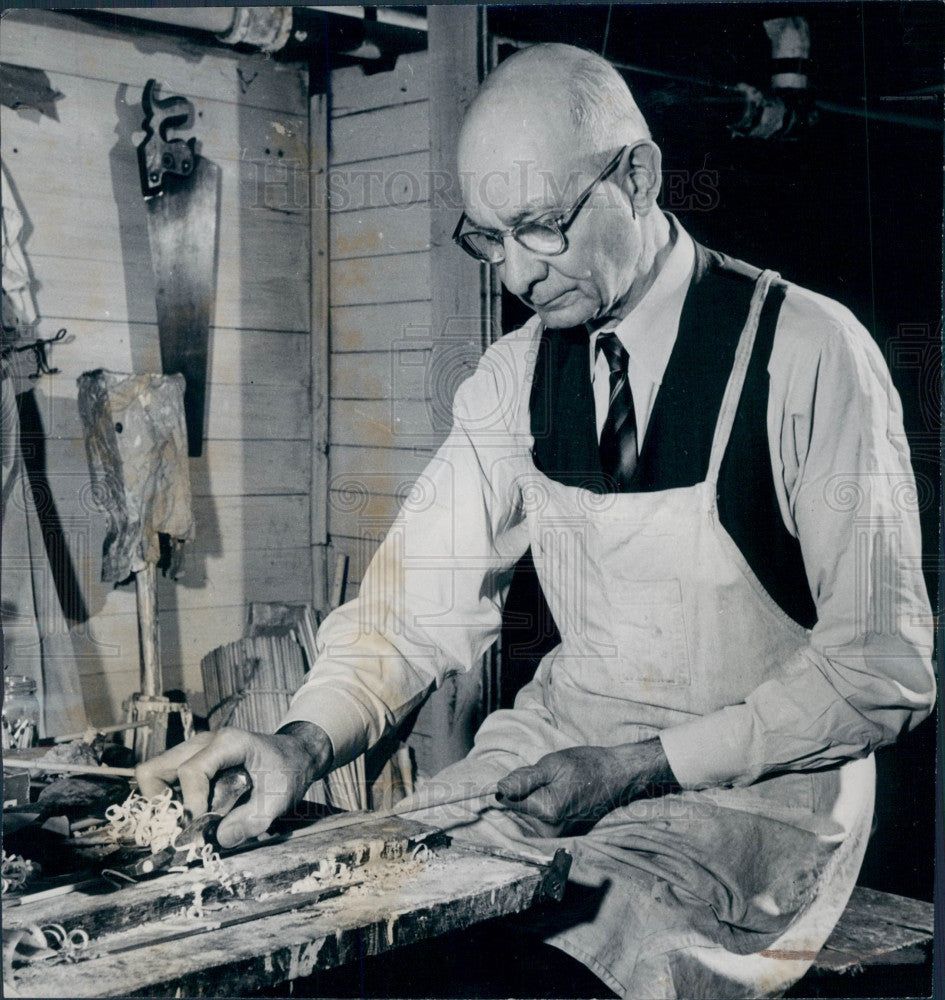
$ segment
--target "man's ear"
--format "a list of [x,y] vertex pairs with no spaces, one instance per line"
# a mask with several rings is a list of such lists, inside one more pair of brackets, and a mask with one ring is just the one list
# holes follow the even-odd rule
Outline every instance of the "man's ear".
[[648,214],[655,205],[661,188],[661,150],[652,140],[644,139],[632,145],[627,152],[623,185],[637,215],[642,216]]

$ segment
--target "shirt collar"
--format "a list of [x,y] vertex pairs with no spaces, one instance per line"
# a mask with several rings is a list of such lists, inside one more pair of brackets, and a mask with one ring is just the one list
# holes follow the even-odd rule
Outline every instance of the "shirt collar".
[[[635,371],[646,373],[656,385],[660,385],[676,339],[683,306],[692,276],[695,260],[694,242],[672,215],[667,214],[674,244],[655,280],[642,299],[615,327],[611,327],[627,351]],[[597,337],[604,328],[590,336],[590,358],[592,379],[596,360],[595,352]]]

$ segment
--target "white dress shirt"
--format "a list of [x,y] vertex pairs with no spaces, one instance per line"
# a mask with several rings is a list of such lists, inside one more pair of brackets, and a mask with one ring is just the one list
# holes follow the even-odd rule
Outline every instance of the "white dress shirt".
[[695,252],[692,238],[668,215],[672,230],[673,246],[660,272],[640,302],[616,326],[606,325],[590,336],[590,360],[598,440],[607,417],[609,398],[609,369],[603,353],[596,351],[597,337],[605,330],[613,330],[628,354],[628,378],[633,398],[637,430],[638,448],[642,447],[652,409],[676,340],[682,311],[694,268]]
[[[922,572],[917,496],[899,400],[880,352],[870,335],[842,305],[790,284],[780,311],[769,364],[767,427],[773,483],[785,527],[799,539],[818,620],[800,662],[792,665],[790,683],[762,685],[742,703],[661,732],[672,771],[686,789],[745,781],[748,761],[764,760],[768,771],[794,766],[798,733],[828,760],[855,758],[892,741],[927,715],[935,702],[935,680],[931,666],[932,618]],[[365,750],[403,720],[447,675],[470,669],[500,634],[504,597],[512,569],[529,544],[526,505],[540,501],[540,490],[524,490],[522,470],[530,470],[529,381],[542,330],[537,317],[488,348],[476,371],[455,393],[453,429],[421,477],[423,503],[407,501],[365,575],[357,598],[332,612],[317,632],[318,658],[282,722],[309,721],[326,730],[340,765]],[[666,270],[621,326],[635,372],[641,426],[645,426],[673,342],[691,267],[684,255],[693,245],[680,227]]]

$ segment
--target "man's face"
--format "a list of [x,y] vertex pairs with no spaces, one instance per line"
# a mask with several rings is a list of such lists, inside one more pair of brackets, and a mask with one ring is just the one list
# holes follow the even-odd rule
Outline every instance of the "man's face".
[[[474,110],[464,128],[459,150],[459,166],[469,227],[503,231],[519,222],[564,215],[600,171],[607,157],[592,156],[580,148],[568,115],[558,108],[535,107],[533,100],[496,97]],[[509,236],[504,240],[506,259],[496,267],[506,288],[537,312],[546,326],[556,328],[575,326],[608,315],[627,292],[635,278],[640,257],[639,238],[628,199],[622,187],[624,171],[619,170],[596,187],[567,230],[567,249],[558,256],[541,255],[527,249]]]

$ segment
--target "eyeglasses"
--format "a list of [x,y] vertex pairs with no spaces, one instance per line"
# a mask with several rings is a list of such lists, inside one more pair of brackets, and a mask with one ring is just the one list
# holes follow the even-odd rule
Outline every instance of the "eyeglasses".
[[616,169],[628,146],[624,146],[582,193],[568,211],[562,216],[523,221],[510,228],[502,230],[484,230],[472,229],[463,231],[463,226],[468,220],[466,213],[462,214],[451,239],[475,259],[491,264],[500,264],[506,259],[504,239],[509,235],[522,246],[535,253],[547,256],[561,255],[567,248],[566,232],[596,187]]

